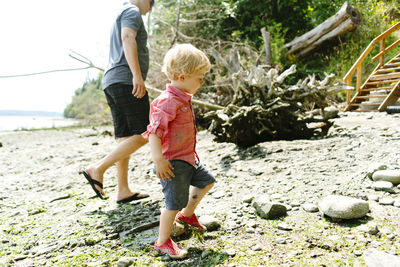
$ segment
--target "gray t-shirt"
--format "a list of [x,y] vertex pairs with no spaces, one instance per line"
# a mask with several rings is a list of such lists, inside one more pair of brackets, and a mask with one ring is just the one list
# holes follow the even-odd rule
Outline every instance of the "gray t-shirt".
[[133,76],[124,54],[121,36],[121,29],[124,27],[129,27],[137,32],[136,40],[137,44],[139,65],[140,67],[143,80],[145,81],[149,67],[149,52],[147,46],[147,34],[139,8],[130,3],[125,3],[117,18],[112,28],[111,33],[110,44],[109,61],[108,66],[103,78],[102,83],[104,89],[113,84],[118,83],[127,84],[131,85]]

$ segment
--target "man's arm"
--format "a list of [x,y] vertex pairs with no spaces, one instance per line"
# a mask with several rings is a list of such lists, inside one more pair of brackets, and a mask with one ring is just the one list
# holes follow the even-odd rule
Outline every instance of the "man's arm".
[[137,32],[129,27],[123,27],[121,32],[121,36],[123,45],[124,53],[131,71],[133,75],[133,88],[132,93],[135,97],[140,98],[144,96],[146,92],[146,88],[142,77],[138,57],[138,51],[137,47],[136,38]]
[[158,178],[162,179],[165,183],[166,180],[165,177],[169,180],[170,180],[175,176],[173,172],[173,168],[170,162],[163,157],[161,146],[161,141],[159,137],[155,134],[153,134],[153,133],[149,135],[149,140],[152,158],[156,166],[156,171]]

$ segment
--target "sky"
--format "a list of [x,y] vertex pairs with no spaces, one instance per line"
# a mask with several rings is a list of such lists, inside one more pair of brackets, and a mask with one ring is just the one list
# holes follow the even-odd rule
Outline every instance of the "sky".
[[[85,67],[85,65],[68,56],[71,49],[89,58],[96,65],[103,68],[107,66],[110,30],[114,19],[121,5],[125,1],[121,0],[31,0],[0,0],[0,76],[23,74],[62,69]],[[36,110],[58,112],[63,112],[64,108],[70,103],[76,89],[80,88],[87,78],[96,78],[99,72],[95,69],[84,70],[52,73],[25,77],[7,78],[0,78],[0,110],[10,109],[17,110]]]

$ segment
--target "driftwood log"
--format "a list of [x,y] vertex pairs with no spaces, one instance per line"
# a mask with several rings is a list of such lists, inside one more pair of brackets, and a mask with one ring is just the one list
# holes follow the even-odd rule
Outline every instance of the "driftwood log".
[[329,18],[325,21],[312,30],[296,38],[283,46],[288,50],[287,54],[296,54],[301,57],[305,56],[320,46],[324,42],[338,36],[353,30],[359,25],[361,21],[361,17],[360,13],[357,9],[353,7],[347,2],[345,2],[337,13],[333,16]]
[[[285,79],[296,72],[295,64],[288,69],[281,73],[275,68],[268,69],[262,66],[255,66],[248,70],[242,69],[239,65],[234,66],[232,61],[229,65],[231,70],[241,68],[240,70],[231,74],[233,89],[233,101],[223,109],[208,112],[205,117],[212,121],[209,129],[217,142],[232,142],[241,147],[248,147],[264,141],[275,140],[288,140],[308,138],[319,135],[325,135],[329,128],[333,124],[323,112],[324,108],[328,106],[327,97],[345,89],[345,84],[335,81],[333,74],[325,74],[324,80],[319,80],[313,75],[299,81],[294,85],[285,85]],[[317,116],[313,116],[310,107],[319,107],[323,113]],[[224,59],[220,64],[228,64]],[[215,59],[222,58],[219,54]],[[214,50],[212,54],[218,54]]]

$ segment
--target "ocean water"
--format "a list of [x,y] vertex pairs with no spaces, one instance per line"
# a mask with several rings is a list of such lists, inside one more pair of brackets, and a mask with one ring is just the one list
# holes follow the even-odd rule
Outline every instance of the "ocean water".
[[0,116],[0,131],[9,131],[27,129],[49,128],[56,127],[71,126],[76,124],[80,121],[72,119],[68,119],[61,117],[57,117],[35,116]]

